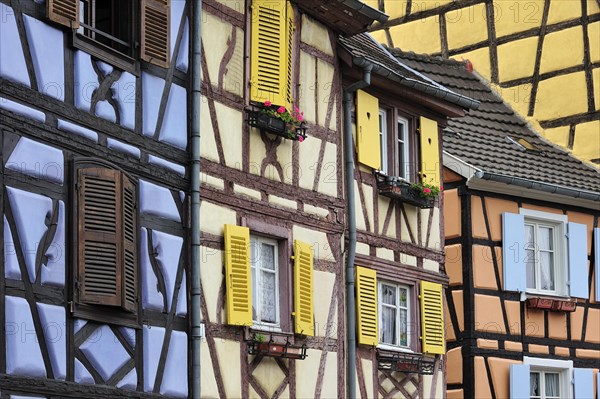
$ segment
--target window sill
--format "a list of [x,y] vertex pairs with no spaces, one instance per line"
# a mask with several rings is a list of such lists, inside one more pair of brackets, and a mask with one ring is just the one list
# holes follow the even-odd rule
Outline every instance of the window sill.
[[577,306],[576,300],[568,298],[560,297],[553,297],[541,296],[533,294],[527,294],[526,304],[528,309],[548,310],[558,312],[574,312]]
[[79,34],[74,30],[72,34],[72,43],[73,47],[86,52],[95,57],[115,67],[124,71],[129,72],[136,76],[140,76],[140,65],[138,61],[103,44],[83,35]]
[[427,357],[420,353],[407,352],[403,351],[395,351],[380,349],[378,345],[376,357],[377,357],[377,366],[379,370],[386,371],[429,375],[433,374],[435,362],[435,358]]

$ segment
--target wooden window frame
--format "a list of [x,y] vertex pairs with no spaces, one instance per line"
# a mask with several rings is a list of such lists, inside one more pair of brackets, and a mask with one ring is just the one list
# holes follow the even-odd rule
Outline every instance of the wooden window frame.
[[[380,111],[385,112],[386,118],[386,138],[387,152],[381,154],[382,163],[386,162],[385,168],[388,176],[400,177],[410,183],[415,183],[419,181],[417,172],[419,169],[419,148],[416,123],[417,117],[397,107],[381,104]],[[406,135],[405,139],[408,143],[406,152],[408,153],[408,166],[405,166],[405,170],[408,169],[408,173],[401,173],[398,150],[398,121],[402,121],[406,123]]]
[[[140,266],[140,247],[137,239],[134,248],[136,260],[135,266],[136,286],[135,296],[136,300],[135,308],[130,311],[124,310],[124,305],[118,306],[111,306],[99,304],[82,303],[80,297],[80,284],[78,280],[79,270],[79,260],[80,242],[79,233],[80,218],[78,198],[79,194],[78,187],[79,183],[78,171],[84,168],[99,168],[122,172],[130,181],[135,183],[135,180],[126,175],[120,168],[108,162],[99,159],[81,158],[75,158],[72,163],[71,184],[71,203],[73,204],[72,227],[73,267],[69,268],[68,274],[70,306],[70,310],[73,316],[88,320],[90,320],[135,328],[141,328],[141,286],[140,281],[141,277]],[[136,229],[139,230],[140,224],[139,212],[135,207],[135,221]],[[125,290],[126,283],[125,279],[120,279],[118,289]],[[135,202],[139,203],[137,185],[135,191]],[[136,236],[140,233],[136,230]]]
[[[412,324],[413,314],[414,286],[411,286],[387,279],[377,278],[378,290],[378,306],[379,324],[378,339],[379,341],[378,348],[387,349],[412,351],[413,331],[415,326]],[[400,289],[405,289],[407,292],[406,306],[407,316],[407,324],[406,328],[407,340],[407,345],[402,345],[399,343],[400,323],[400,318],[396,318],[397,335],[393,338],[398,342],[394,344],[381,342],[381,331],[383,327],[383,309],[384,305],[382,299],[382,285],[386,285],[394,287],[396,290],[396,295],[398,294]],[[397,317],[401,307],[399,303],[399,297],[396,296],[397,304],[393,306],[397,313]]]
[[291,257],[293,243],[291,230],[286,227],[277,226],[269,223],[263,220],[250,217],[246,217],[241,220],[240,226],[249,227],[251,236],[258,236],[267,238],[277,242],[278,261],[279,271],[279,293],[278,297],[279,303],[279,324],[278,329],[264,324],[255,324],[249,328],[254,330],[286,334],[294,335],[294,324],[292,318],[293,294],[293,274],[292,265],[290,261]]

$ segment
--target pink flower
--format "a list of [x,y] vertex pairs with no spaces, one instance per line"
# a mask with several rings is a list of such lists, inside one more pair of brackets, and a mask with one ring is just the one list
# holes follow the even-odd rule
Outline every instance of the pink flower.
[[443,186],[440,186],[440,191],[444,191],[444,190]]
[[264,104],[266,107],[270,107],[272,104],[271,102],[267,100],[267,101],[264,102]]
[[283,114],[285,111],[286,113],[286,111],[285,107],[281,106],[277,109],[277,111],[278,113]]
[[297,117],[298,121],[302,122],[303,120],[303,116],[302,115],[298,115]]
[[426,187],[424,188],[423,189],[423,193],[428,194],[432,193],[431,192],[431,189]]
[[298,136],[298,140],[299,142],[303,142],[304,141],[304,137],[302,136]]

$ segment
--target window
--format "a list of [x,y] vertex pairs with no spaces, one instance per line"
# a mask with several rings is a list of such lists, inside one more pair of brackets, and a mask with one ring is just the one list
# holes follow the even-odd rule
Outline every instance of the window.
[[[262,221],[248,218],[244,220],[247,226],[224,225],[225,245],[225,264],[227,319],[227,324],[253,327],[278,332],[286,332],[314,336],[313,286],[313,247],[296,239],[293,244],[293,277],[289,266],[290,252],[288,248],[289,231],[285,228],[268,225]],[[293,291],[293,307],[289,300]]]
[[121,69],[133,72],[138,70],[138,59],[166,68],[169,66],[170,39],[170,0],[49,0],[47,8],[48,18],[56,23],[63,25],[73,30],[72,42],[74,46]]
[[420,286],[420,320],[421,352],[432,354],[441,354],[445,353],[442,285],[437,283],[422,281],[414,286],[402,284],[388,280],[378,279],[376,270],[364,267],[356,267],[356,275],[358,340],[359,344],[379,347],[384,349],[407,350],[418,352],[417,328],[411,328],[417,324],[416,288]]
[[251,29],[250,86],[250,97],[251,101],[262,103],[266,101],[282,106],[287,106],[292,103],[293,95],[293,87],[292,82],[293,72],[294,20],[294,10],[289,1],[269,0],[252,0]]
[[359,162],[381,172],[385,175],[398,177],[408,182],[420,182],[439,187],[440,183],[440,167],[439,134],[437,122],[424,117],[417,117],[406,112],[400,107],[380,107],[379,98],[359,89],[356,94],[356,143]]
[[522,364],[510,364],[510,398],[515,399],[529,398],[536,399],[553,399],[590,398],[594,397],[593,369],[573,368],[573,361],[538,358],[524,356]]
[[587,225],[569,222],[567,216],[521,208],[519,214],[503,213],[503,239],[504,285],[506,290],[524,292],[535,294],[589,298],[589,290],[587,286],[588,274]]
[[378,286],[379,296],[379,315],[380,313],[379,339],[379,343],[393,346],[409,348],[410,344],[409,340],[410,334],[409,328],[411,319],[410,310],[409,287],[384,281],[380,281]]
[[261,325],[273,327],[278,329],[280,327],[279,318],[279,266],[277,244],[275,240],[257,236],[250,236],[251,245],[250,254],[252,289],[252,318],[255,325]]
[[532,371],[530,374],[530,399],[560,399],[561,388],[560,373],[545,371]]
[[77,252],[75,258],[77,262],[74,279],[74,313],[85,318],[103,321],[112,321],[118,324],[137,325],[138,298],[137,231],[137,192],[135,183],[123,172],[101,161],[85,160],[75,160],[75,168],[77,213],[74,219],[77,238]]

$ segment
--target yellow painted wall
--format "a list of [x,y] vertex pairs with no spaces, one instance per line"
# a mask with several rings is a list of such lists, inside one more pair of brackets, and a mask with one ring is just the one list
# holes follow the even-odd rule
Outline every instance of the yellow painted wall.
[[[407,13],[407,2],[394,0],[368,0],[367,4],[384,10],[391,17],[383,29],[376,29],[372,33],[376,39],[388,45],[417,53],[442,54],[446,43],[448,57],[460,60],[468,59],[473,63],[475,71],[498,88],[501,95],[544,136],[553,143],[565,147],[580,159],[600,165],[600,128],[591,113],[600,108],[600,67],[592,67],[593,88],[589,91],[582,65],[585,56],[584,47],[584,36],[589,43],[589,57],[592,63],[597,63],[600,58],[600,22],[589,23],[585,29],[580,17],[597,18],[600,8],[596,0],[587,0],[583,9],[580,1],[550,0],[546,23],[547,31],[540,44],[540,29],[544,20],[544,0],[516,1],[493,0],[494,18],[487,18],[484,0],[469,6],[448,8],[448,1],[424,1],[412,2]],[[529,107],[538,46],[541,47],[539,66],[540,79],[533,114],[529,115]],[[493,78],[492,53],[490,49],[490,30],[496,38],[497,52],[497,78]],[[569,128],[571,124],[575,125],[575,135],[569,148]],[[594,97],[594,109],[589,109],[589,97]],[[445,35],[440,26],[442,17],[445,21]],[[544,122],[557,121],[544,130]],[[575,120],[563,120],[574,116],[580,116]]]

